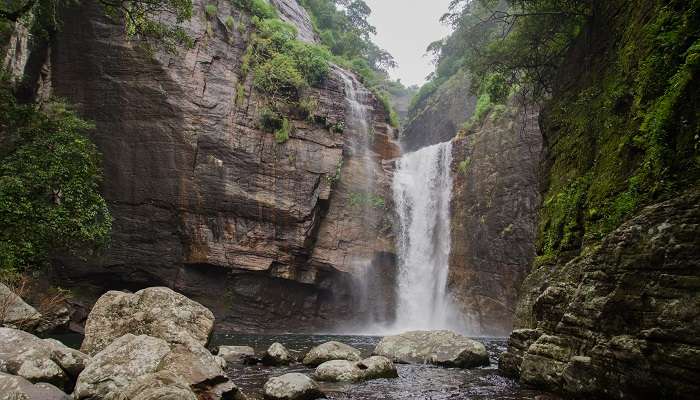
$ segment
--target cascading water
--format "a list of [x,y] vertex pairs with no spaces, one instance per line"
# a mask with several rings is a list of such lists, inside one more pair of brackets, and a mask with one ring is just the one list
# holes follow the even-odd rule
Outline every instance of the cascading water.
[[399,228],[397,234],[397,248],[399,260],[398,295],[397,317],[395,325],[396,330],[423,329],[450,329],[462,331],[457,314],[447,292],[448,262],[451,244],[450,231],[450,203],[452,191],[451,163],[452,157],[452,147],[450,141],[418,150],[404,155],[398,162],[393,183],[394,199],[399,220]]

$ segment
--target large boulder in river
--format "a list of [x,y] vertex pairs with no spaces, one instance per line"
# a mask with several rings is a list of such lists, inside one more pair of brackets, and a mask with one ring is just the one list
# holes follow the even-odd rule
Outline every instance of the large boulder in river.
[[89,354],[95,354],[117,339],[128,333],[136,333],[162,339],[170,343],[185,343],[194,341],[206,346],[214,324],[214,316],[212,312],[200,304],[165,287],[152,287],[137,292],[133,294],[115,291],[109,291],[98,300],[89,315],[85,327],[85,336],[81,350]]
[[263,389],[265,398],[269,400],[312,400],[324,397],[317,384],[312,379],[305,375],[300,373],[289,373],[281,376],[270,378],[265,384]]
[[8,287],[0,282],[0,326],[28,330],[34,329],[41,321],[41,314],[33,307],[25,302],[21,297],[16,294]]
[[395,378],[399,376],[393,362],[384,356],[373,356],[361,361],[354,362],[346,360],[334,360],[325,362],[317,367],[314,376],[314,378],[320,381],[339,382],[356,382],[375,379],[388,378]]
[[135,393],[134,385],[152,388],[163,386],[173,386],[169,389],[181,393],[177,384],[169,385],[163,384],[164,376],[152,377],[151,381],[138,383],[138,378],[149,374],[166,373],[179,377],[178,382],[183,382],[190,387],[196,395],[209,399],[232,398],[238,394],[238,388],[229,380],[213,355],[196,340],[185,343],[169,343],[162,339],[143,335],[126,334],[113,342],[94,356],[80,375],[76,384],[74,395],[76,400],[85,399],[97,400],[109,399],[118,394]]
[[71,400],[71,397],[66,394],[56,387],[47,383],[40,383],[34,384],[23,377],[7,374],[0,372],[0,400]]
[[88,360],[88,356],[76,350],[69,348],[54,339],[40,339],[30,333],[10,328],[0,328],[0,372],[5,372],[23,377],[34,383],[43,382],[52,384],[66,391],[70,391],[75,381]]
[[217,355],[222,358],[227,362],[241,362],[255,357],[255,351],[252,347],[248,346],[219,346]]
[[271,345],[266,351],[263,356],[262,361],[264,365],[272,366],[287,365],[292,361],[292,357],[289,351],[281,344],[276,342]]
[[333,360],[338,360],[359,361],[361,357],[360,351],[348,345],[335,341],[330,341],[317,346],[311,349],[306,355],[303,360],[303,365],[313,366],[317,366],[325,362]]
[[489,357],[483,344],[453,332],[444,330],[438,331],[411,331],[397,335],[384,337],[374,350],[374,354],[387,357],[395,362],[404,363],[427,363],[449,367],[470,368],[489,364]]

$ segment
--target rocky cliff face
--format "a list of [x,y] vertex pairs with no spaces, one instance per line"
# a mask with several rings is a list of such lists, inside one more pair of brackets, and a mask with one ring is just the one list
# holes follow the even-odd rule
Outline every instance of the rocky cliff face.
[[420,148],[450,140],[456,135],[463,123],[473,115],[476,103],[476,97],[470,94],[471,79],[468,73],[460,71],[443,84],[431,95],[416,105],[409,113],[405,127],[401,135],[402,148],[407,152],[414,151]]
[[[347,121],[345,82],[337,71],[311,95],[318,100],[316,115],[327,123],[323,124],[295,117],[289,141],[278,145],[273,134],[260,130],[257,118],[264,103],[252,87],[251,77],[241,82],[241,62],[251,31],[249,16],[220,0],[216,17],[206,17],[203,1],[195,1],[195,13],[186,27],[196,46],[175,54],[149,50],[125,40],[122,27],[102,18],[96,7],[88,2],[65,11],[63,27],[50,47],[51,85],[55,94],[76,105],[82,115],[96,123],[93,138],[103,155],[104,178],[103,191],[115,220],[111,244],[106,251],[83,260],[62,258],[57,270],[62,286],[82,287],[81,293],[111,289],[137,289],[158,284],[171,287],[213,308],[222,330],[309,331],[332,328],[337,314],[348,320],[364,312],[357,305],[353,264],[348,262],[359,248],[381,260],[380,282],[391,282],[393,260],[388,231],[364,223],[350,203],[348,192],[364,176],[357,175],[348,146],[356,132],[350,124],[343,133],[333,133],[326,127]],[[385,123],[385,113],[375,98],[367,98],[378,164],[397,153],[390,129]],[[295,2],[275,1],[283,13],[295,22],[301,21],[300,36],[308,36],[309,19]],[[379,168],[378,191],[386,190],[388,170]],[[223,21],[230,15],[234,18],[236,29],[229,29]],[[369,299],[377,292],[363,293]],[[374,291],[387,289],[375,284]]]
[[600,244],[564,265],[539,267],[528,276],[521,306],[528,311],[528,319],[519,321],[522,328],[514,332],[510,339],[508,352],[501,358],[500,368],[507,373],[520,377],[523,382],[565,392],[573,395],[600,398],[694,398],[700,390],[700,372],[697,368],[700,349],[697,333],[700,329],[700,262],[698,258],[700,243],[700,192],[696,189],[676,199],[651,206],[607,236]]
[[539,114],[536,109],[525,110],[513,101],[509,104],[506,113],[491,113],[482,124],[462,133],[453,142],[453,169],[454,185],[452,203],[452,249],[450,257],[449,288],[466,317],[473,332],[491,335],[507,335],[511,330],[519,288],[535,255],[535,232],[539,202],[539,167],[542,151],[542,138],[537,120]]
[[700,266],[698,262],[700,231],[700,166],[696,141],[700,132],[697,62],[697,17],[697,6],[682,2],[611,1],[599,3],[595,18],[591,18],[561,69],[553,95],[543,110],[540,123],[545,142],[544,189],[536,244],[538,256],[521,289],[515,324],[517,329],[510,337],[508,351],[501,359],[500,368],[527,383],[578,398],[645,399],[667,398],[694,399],[699,391],[700,326]]

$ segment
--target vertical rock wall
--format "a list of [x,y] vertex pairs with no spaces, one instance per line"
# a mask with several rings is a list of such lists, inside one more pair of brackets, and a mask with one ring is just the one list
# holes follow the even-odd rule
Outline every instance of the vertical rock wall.
[[449,286],[468,322],[468,329],[473,333],[506,336],[511,330],[519,288],[535,255],[534,243],[539,200],[539,166],[542,150],[542,139],[537,120],[538,109],[524,109],[513,100],[504,114],[490,114],[483,123],[454,138],[453,163],[454,188],[452,203],[452,251],[450,262]]
[[[292,116],[293,131],[288,142],[277,144],[273,134],[260,130],[257,118],[264,102],[253,90],[251,79],[241,81],[240,68],[251,30],[249,16],[222,0],[217,2],[217,16],[207,17],[204,11],[205,1],[195,1],[195,14],[186,27],[196,46],[173,55],[159,50],[152,52],[124,38],[123,27],[103,18],[96,5],[86,3],[66,10],[63,28],[50,47],[54,94],[74,103],[82,115],[96,123],[93,138],[103,155],[104,178],[103,191],[115,220],[110,248],[85,260],[63,258],[57,267],[62,286],[81,287],[81,293],[98,293],[106,289],[138,289],[145,286],[166,285],[180,291],[215,310],[221,329],[245,331],[308,331],[333,329],[335,312],[348,318],[364,313],[353,304],[353,271],[341,261],[358,248],[374,250],[379,258],[391,264],[391,246],[376,243],[391,243],[390,232],[375,230],[349,247],[319,247],[319,232],[333,232],[338,226],[351,224],[354,216],[342,187],[359,178],[351,170],[352,158],[346,151],[348,136],[355,132],[334,133],[326,127],[342,122],[347,117],[343,82],[335,73],[311,95],[318,100],[317,115],[326,121],[326,125]],[[374,100],[372,119],[377,133],[378,159],[394,157],[395,147],[382,107]],[[235,28],[229,29],[223,21],[232,15]],[[344,173],[337,183],[333,178],[342,164]]]

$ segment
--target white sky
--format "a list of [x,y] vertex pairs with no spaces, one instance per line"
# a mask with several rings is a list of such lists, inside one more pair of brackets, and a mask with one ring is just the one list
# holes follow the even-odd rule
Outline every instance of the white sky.
[[376,44],[390,52],[395,58],[399,64],[399,68],[391,72],[392,79],[400,78],[406,86],[413,84],[423,85],[426,77],[434,68],[429,57],[424,57],[426,48],[432,42],[440,39],[450,34],[450,29],[439,22],[439,18],[448,10],[450,0],[364,0],[372,9],[372,14],[368,20],[377,28],[377,34],[374,39]]

